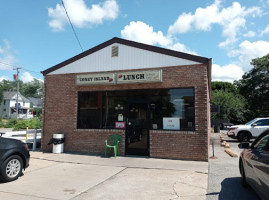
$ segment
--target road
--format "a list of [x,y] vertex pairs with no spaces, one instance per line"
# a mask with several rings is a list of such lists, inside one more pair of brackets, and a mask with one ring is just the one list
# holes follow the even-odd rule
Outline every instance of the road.
[[[255,192],[250,188],[244,188],[241,184],[241,177],[238,166],[240,153],[242,150],[238,148],[239,142],[227,137],[227,135],[223,134],[225,141],[229,144],[232,151],[238,155],[238,158],[231,157],[224,152],[224,147],[220,147],[220,139],[219,134],[213,133],[211,135],[211,141],[214,141],[215,157],[216,155],[217,159],[209,159],[209,166],[208,189],[207,200],[217,200],[215,199],[224,200],[237,200],[241,199],[248,200],[259,200],[259,198]],[[212,156],[212,147],[211,145],[209,155]]]

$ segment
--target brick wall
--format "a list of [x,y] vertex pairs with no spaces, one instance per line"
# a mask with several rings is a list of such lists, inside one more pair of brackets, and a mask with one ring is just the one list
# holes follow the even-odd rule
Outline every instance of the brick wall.
[[122,155],[125,151],[125,134],[124,130],[106,130],[102,129],[98,130],[76,130],[77,116],[77,99],[78,91],[128,90],[137,89],[166,88],[179,88],[194,87],[195,97],[195,132],[169,131],[158,131],[154,130],[150,131],[150,156],[154,157],[180,159],[201,160],[207,161],[208,155],[208,110],[207,65],[193,65],[191,66],[176,66],[163,68],[163,82],[157,83],[135,84],[107,85],[85,86],[75,86],[75,78],[76,74],[48,75],[45,76],[45,89],[44,87],[45,96],[43,118],[43,128],[44,136],[42,142],[42,149],[45,151],[51,151],[52,147],[46,145],[48,141],[54,133],[61,131],[66,133],[65,151],[70,152],[79,152],[104,154],[104,141],[112,134],[118,134],[124,136],[120,148]]

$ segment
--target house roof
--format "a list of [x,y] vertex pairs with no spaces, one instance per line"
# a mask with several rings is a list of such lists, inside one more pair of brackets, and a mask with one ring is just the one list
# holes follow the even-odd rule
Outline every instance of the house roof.
[[211,59],[194,55],[189,54],[172,50],[154,46],[149,45],[136,42],[119,38],[115,37],[111,39],[86,51],[58,64],[41,72],[44,76],[49,73],[59,69],[82,58],[87,56],[100,50],[106,47],[115,43],[121,44],[136,48],[153,52],[171,56],[197,62],[204,64],[210,65],[211,61]]
[[[15,91],[6,91],[8,92],[4,92],[4,98],[2,99],[7,100],[12,100],[15,95],[16,97],[17,92]],[[20,97],[21,97],[24,102],[31,102],[29,100],[22,95],[20,94],[22,93],[18,92]]]
[[33,105],[37,106],[42,107],[42,101],[43,103],[42,99],[38,98],[28,97],[28,98]]

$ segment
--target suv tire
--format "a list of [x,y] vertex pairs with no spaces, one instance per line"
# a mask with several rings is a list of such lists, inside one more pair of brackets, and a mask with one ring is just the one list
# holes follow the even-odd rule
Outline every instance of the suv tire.
[[1,180],[5,182],[9,182],[17,179],[22,173],[23,165],[23,161],[21,157],[17,155],[12,155],[5,160],[0,168],[0,175],[1,173],[0,180]]
[[250,139],[250,133],[246,132],[240,132],[238,136],[238,140],[241,142],[248,142]]

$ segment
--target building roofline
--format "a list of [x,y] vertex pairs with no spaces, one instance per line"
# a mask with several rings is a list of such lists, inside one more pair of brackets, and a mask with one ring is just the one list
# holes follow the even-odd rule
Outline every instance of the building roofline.
[[189,60],[209,65],[211,59],[194,55],[189,54],[172,50],[154,46],[140,43],[128,40],[115,37],[111,39],[94,47],[75,56],[60,63],[41,72],[44,76],[51,72],[52,72],[61,68],[80,59],[100,50],[112,44],[117,43],[141,49],[158,53],[175,57]]

